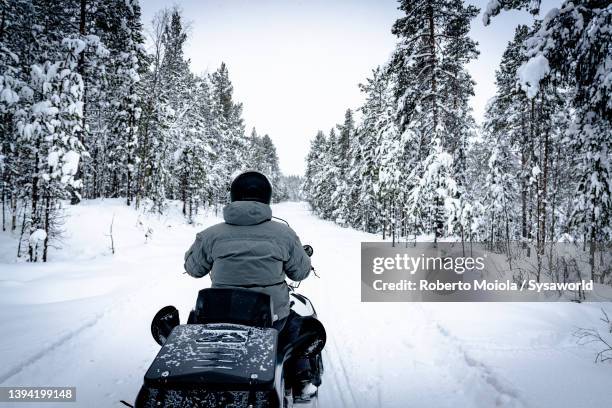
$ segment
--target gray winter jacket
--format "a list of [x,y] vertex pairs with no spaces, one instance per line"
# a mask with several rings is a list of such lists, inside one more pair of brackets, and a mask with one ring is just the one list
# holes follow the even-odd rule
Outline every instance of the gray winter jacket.
[[236,201],[226,206],[223,211],[225,222],[212,226],[197,234],[195,241],[185,255],[185,269],[191,276],[199,278],[211,273],[212,287],[244,287],[269,294],[272,299],[276,318],[281,319],[289,315],[289,291],[285,280],[286,276],[295,281],[303,280],[308,276],[311,266],[310,259],[304,250],[298,237],[292,229],[285,225],[271,220],[272,213],[269,205],[253,201]]

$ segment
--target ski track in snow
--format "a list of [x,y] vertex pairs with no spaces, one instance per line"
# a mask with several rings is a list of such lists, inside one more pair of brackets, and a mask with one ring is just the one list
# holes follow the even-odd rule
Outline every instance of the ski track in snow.
[[[131,294],[108,306],[103,312],[96,315],[92,319],[81,325],[77,328],[64,335],[41,350],[6,372],[0,375],[0,384],[4,383],[36,363],[40,360],[50,356],[53,353],[65,354],[70,352],[63,349],[72,341],[78,341],[78,337],[84,332],[93,328],[106,316],[121,309],[127,303],[132,302]],[[150,289],[152,286],[160,284],[156,281],[144,286],[143,289]]]
[[10,379],[49,354],[80,334],[82,332],[95,325],[105,313],[101,313],[90,321],[82,325],[68,334],[61,337],[56,341],[41,350],[21,363],[8,370],[7,372],[0,374],[0,385]]
[[[524,379],[490,357],[499,355],[513,359],[529,358],[533,352],[558,352],[558,359],[567,355],[557,348],[556,338],[543,332],[530,343],[499,334],[496,327],[488,329],[485,317],[470,317],[486,331],[484,340],[456,333],[457,322],[462,313],[457,306],[407,303],[360,303],[360,241],[376,241],[380,237],[340,227],[312,216],[303,203],[290,203],[274,206],[275,215],[288,220],[303,242],[314,246],[313,264],[321,278],[311,277],[301,285],[299,291],[311,298],[328,332],[328,342],[323,353],[325,372],[319,394],[319,406],[323,408],[356,407],[501,407],[518,408],[552,406],[580,406],[562,402],[570,395],[565,386],[553,391],[542,389],[540,393],[562,393],[558,396],[546,395],[547,401],[560,401],[553,405],[539,402],[544,396],[529,388],[529,371]],[[18,363],[0,374],[0,385],[60,385],[77,387],[77,402],[69,407],[120,407],[119,400],[133,401],[146,370],[159,348],[150,337],[149,326],[154,312],[167,304],[176,304],[184,321],[195,300],[197,290],[209,284],[208,278],[196,280],[180,274],[183,254],[200,228],[168,228],[168,236],[155,235],[150,247],[135,252],[126,259],[117,258],[114,269],[140,275],[120,291],[110,294],[103,308],[92,309],[87,320],[66,330],[55,339],[46,337],[48,343],[21,356]],[[603,376],[593,388],[602,390],[602,395],[590,400],[589,407],[598,408],[597,402],[611,399],[612,393],[600,386],[612,378],[607,367],[602,366],[582,384],[590,384],[597,375]],[[581,351],[568,347],[571,363]],[[553,371],[540,367],[540,374],[553,375]],[[5,342],[11,343],[11,333],[5,333]],[[589,368],[589,362],[580,361],[581,367]],[[38,336],[45,336],[44,332],[33,333]],[[496,338],[507,341],[498,344]],[[585,403],[589,398],[577,398]],[[9,406],[0,402],[0,408]]]
[[325,353],[324,357],[330,366],[326,373],[332,374],[333,378],[332,382],[335,386],[338,397],[340,397],[343,406],[351,407],[349,406],[357,407],[359,406],[352,388],[351,385],[351,379],[343,362],[343,354],[341,349],[337,345],[336,338],[331,336],[331,341],[327,343],[329,348]]

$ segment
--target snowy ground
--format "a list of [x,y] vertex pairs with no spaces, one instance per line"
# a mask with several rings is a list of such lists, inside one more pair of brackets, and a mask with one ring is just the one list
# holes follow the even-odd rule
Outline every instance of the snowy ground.
[[[612,364],[593,364],[596,346],[578,346],[572,334],[577,327],[602,327],[599,321],[601,305],[612,312],[612,304],[537,303],[473,304],[360,303],[359,241],[375,241],[379,237],[339,227],[311,216],[304,204],[287,202],[274,207],[275,215],[288,220],[304,242],[315,247],[313,261],[321,278],[309,278],[299,290],[312,299],[330,337],[324,355],[326,369],[320,394],[322,407],[609,407],[612,400]],[[133,401],[145,370],[159,349],[149,335],[150,318],[162,305],[173,304],[180,308],[184,320],[199,288],[209,285],[208,279],[196,280],[182,274],[182,256],[197,231],[220,220],[204,216],[196,227],[185,225],[176,209],[164,218],[140,215],[115,200],[89,201],[70,209],[63,251],[52,251],[49,264],[13,263],[14,242],[8,234],[0,234],[0,385],[76,386],[78,402],[67,407],[120,407],[119,399]],[[114,215],[115,255],[110,255],[108,229]],[[152,237],[145,242],[145,232],[152,228]]]

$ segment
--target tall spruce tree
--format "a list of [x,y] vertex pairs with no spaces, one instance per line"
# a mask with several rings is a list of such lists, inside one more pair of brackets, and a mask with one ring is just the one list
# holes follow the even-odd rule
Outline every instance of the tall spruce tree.
[[[395,22],[392,32],[400,38],[400,43],[391,61],[390,69],[395,75],[398,125],[401,132],[410,136],[402,138],[413,147],[412,162],[408,164],[407,173],[415,177],[407,183],[409,189],[418,188],[422,195],[418,197],[411,190],[408,196],[408,212],[416,224],[422,224],[426,230],[432,230],[437,238],[445,234],[444,225],[452,232],[461,196],[456,184],[463,171],[461,163],[465,141],[474,125],[467,101],[473,93],[473,83],[464,65],[477,56],[476,43],[468,37],[470,20],[477,15],[478,9],[472,6],[465,6],[461,0],[424,1],[400,1],[400,9],[407,14]],[[427,200],[423,200],[425,194],[429,196]]]
[[216,190],[217,200],[226,199],[232,177],[235,172],[246,169],[248,157],[247,152],[248,140],[245,134],[242,116],[242,104],[234,102],[233,95],[233,87],[226,64],[222,63],[218,70],[213,73],[210,77],[212,88],[212,114],[218,118],[218,124],[215,129],[216,136],[215,147],[219,160],[215,165],[215,172],[224,176]]
[[144,38],[142,34],[142,25],[140,21],[140,6],[136,0],[114,2],[113,7],[114,18],[108,22],[108,33],[105,37],[107,47],[110,51],[110,60],[108,69],[109,83],[108,87],[109,103],[109,118],[108,141],[106,148],[106,156],[107,160],[105,168],[110,174],[110,196],[125,196],[127,205],[131,204],[136,188],[135,180],[138,139],[138,123],[141,115],[140,96],[138,92],[138,86],[144,71],[146,60],[144,49]]

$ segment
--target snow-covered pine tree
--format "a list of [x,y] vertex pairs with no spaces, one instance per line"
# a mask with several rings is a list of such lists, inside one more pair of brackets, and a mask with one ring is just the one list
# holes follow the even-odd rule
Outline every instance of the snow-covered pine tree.
[[363,221],[366,231],[372,232],[381,232],[386,235],[388,227],[393,224],[389,221],[395,205],[390,203],[398,196],[398,169],[404,168],[404,164],[396,154],[401,154],[401,144],[395,142],[399,140],[399,133],[396,122],[396,106],[393,94],[395,81],[394,76],[387,67],[378,67],[373,72],[372,77],[367,80],[366,84],[361,85],[362,92],[366,93],[366,101],[362,108],[362,121],[360,126],[361,164],[359,172],[362,179],[358,205],[362,206]]
[[449,136],[444,138],[445,148],[453,157],[452,177],[456,184],[457,190],[446,211],[448,218],[448,234],[459,233],[464,238],[464,227],[461,221],[463,212],[471,206],[467,192],[469,186],[466,179],[467,173],[467,152],[469,140],[475,133],[476,124],[473,118],[469,98],[474,96],[474,82],[465,67],[468,62],[478,56],[477,43],[468,36],[471,19],[477,15],[479,10],[472,6],[462,7],[463,1],[453,2],[453,6],[457,7],[456,14],[452,15],[441,33],[446,37],[448,42],[441,60],[441,71],[447,73],[448,78],[440,84],[441,94],[448,99],[449,105],[445,114],[441,115],[444,131]]
[[[39,61],[43,53],[47,53],[50,47],[48,43],[59,38],[55,32],[42,35],[43,25],[39,17],[43,15],[41,11],[42,3],[37,8],[28,0],[2,2],[2,17],[0,32],[0,53],[2,68],[0,72],[2,79],[0,107],[3,119],[0,124],[2,143],[2,168],[3,200],[10,199],[11,230],[17,230],[17,213],[21,211],[20,221],[20,236],[28,238],[31,221],[29,201],[32,197],[32,176],[34,172],[36,157],[36,146],[32,140],[24,140],[22,130],[30,118],[30,109],[34,101],[34,92],[30,86],[30,77],[31,65]],[[22,239],[17,252],[18,257],[22,254]],[[6,205],[3,201],[3,210],[6,210]]]
[[372,77],[367,79],[366,83],[360,85],[360,89],[365,95],[366,100],[361,109],[362,119],[359,131],[359,144],[361,151],[361,162],[359,167],[355,169],[360,180],[360,188],[357,202],[359,207],[361,223],[360,227],[368,232],[379,232],[381,225],[378,215],[381,209],[379,197],[380,189],[379,174],[381,158],[380,153],[381,138],[382,134],[381,129],[385,129],[389,123],[393,123],[394,113],[388,78],[387,74],[380,66],[372,71]]
[[166,27],[164,33],[164,43],[165,51],[160,70],[163,85],[162,90],[163,98],[168,104],[168,121],[164,139],[166,156],[159,156],[164,164],[164,168],[167,173],[166,182],[166,194],[171,198],[179,198],[186,202],[186,180],[190,164],[181,154],[185,152],[184,147],[186,141],[185,135],[190,133],[190,129],[193,125],[192,121],[193,117],[190,113],[193,107],[195,79],[189,69],[189,61],[185,60],[183,47],[187,37],[181,15],[178,10],[174,9],[171,14],[169,23]]
[[481,200],[484,204],[484,215],[487,228],[484,232],[484,236],[488,237],[489,248],[494,251],[505,252],[509,258],[511,254],[511,243],[515,237],[514,232],[514,222],[517,218],[514,203],[517,202],[516,185],[513,181],[516,167],[516,161],[511,148],[508,144],[508,139],[496,133],[487,138],[487,146],[490,153],[486,169],[480,178],[484,178],[483,193]]
[[[95,147],[96,137],[90,137],[90,128],[95,134],[100,126],[105,126],[99,122],[99,112],[104,110],[104,88],[106,79],[105,68],[107,61],[108,52],[101,38],[104,34],[108,21],[112,18],[106,7],[109,3],[99,0],[76,0],[68,2],[50,2],[44,1],[32,1],[34,8],[38,13],[34,20],[35,24],[42,23],[44,29],[36,38],[56,38],[51,41],[42,41],[50,47],[46,50],[38,49],[36,54],[43,55],[49,55],[60,50],[58,39],[67,37],[78,38],[84,43],[84,49],[79,54],[79,59],[77,63],[77,72],[81,77],[84,85],[83,96],[83,109],[82,122],[77,136],[85,149],[75,177],[87,183],[92,171],[88,161],[90,144]],[[71,203],[75,204],[79,202],[83,194],[87,194],[82,185],[71,189]]]
[[186,113],[184,119],[184,132],[179,142],[180,148],[176,155],[178,159],[176,166],[180,180],[180,198],[183,202],[183,211],[189,222],[192,222],[199,206],[204,205],[209,205],[211,201],[212,187],[215,177],[210,170],[215,160],[214,152],[212,148],[213,141],[210,123],[210,87],[206,77],[196,78],[194,86],[195,91],[191,96],[191,108]]
[[265,134],[261,139],[261,152],[263,156],[263,162],[264,166],[262,171],[269,179],[273,187],[273,193],[272,200],[275,202],[279,202],[286,199],[287,194],[282,183],[282,175],[280,170],[278,156],[276,150],[276,148],[268,134]]
[[258,171],[266,175],[273,187],[273,194],[272,198],[273,202],[279,202],[286,199],[288,194],[285,187],[279,165],[278,154],[271,138],[266,133],[263,137],[259,137],[255,128],[253,128],[248,141],[248,155],[246,160],[245,169],[249,170]]
[[[18,201],[26,195],[21,187],[24,183],[22,179],[24,175],[19,161],[18,148],[17,144],[19,136],[15,125],[17,117],[27,103],[24,99],[27,94],[29,88],[25,87],[24,76],[24,70],[29,60],[26,56],[27,45],[33,32],[30,28],[31,18],[33,13],[31,3],[25,0],[13,1],[5,1],[0,2],[2,10],[0,26],[0,171],[2,210],[2,231],[10,227],[13,232],[17,227],[17,213]],[[26,95],[21,95],[22,90]]]
[[265,161],[261,138],[258,135],[255,127],[253,127],[249,140],[249,152],[248,167],[253,170],[262,172],[264,171]]
[[163,92],[164,86],[161,70],[165,52],[165,36],[166,28],[170,22],[171,10],[164,9],[154,16],[151,31],[152,54],[150,58],[150,68],[143,76],[140,90],[143,96],[142,111],[139,127],[138,154],[138,180],[135,204],[137,208],[146,199],[151,199],[158,211],[163,211],[163,202],[166,196],[165,185],[169,176],[165,169],[163,161],[167,154],[167,147],[165,139],[171,110]]
[[[552,185],[551,180],[557,180],[561,147],[564,142],[561,130],[564,109],[562,82],[558,79],[547,81],[536,89],[527,88],[518,82],[522,74],[521,67],[528,58],[525,53],[525,40],[533,33],[525,26],[518,26],[513,40],[508,44],[496,75],[497,94],[488,105],[484,127],[484,137],[491,155],[489,162],[492,167],[479,177],[487,177],[484,194],[481,198],[485,204],[485,236],[492,246],[497,242],[497,248],[510,256],[511,243],[520,240],[529,257],[531,244],[535,246],[537,258],[536,280],[540,278],[546,241],[558,237],[558,212],[550,205],[549,194],[554,194],[555,202],[558,202],[558,185]],[[502,213],[498,210],[507,204],[496,203],[496,196],[515,203]],[[503,180],[513,180],[519,175],[517,183],[508,183]],[[514,212],[512,208],[520,208],[520,212]]]
[[407,164],[412,163],[412,160],[406,160],[407,150],[411,142],[407,139],[413,134],[409,132],[400,133],[394,121],[387,121],[380,130],[380,144],[378,148],[380,159],[378,173],[378,196],[380,211],[380,220],[383,238],[384,240],[390,234],[395,241],[397,230],[404,221],[400,219],[403,206],[407,199],[408,187],[406,172],[408,168]]
[[[520,216],[516,219],[520,221],[520,239],[525,243],[531,240],[531,234],[532,226],[528,211],[531,207],[532,187],[531,179],[533,154],[532,141],[530,133],[532,115],[531,104],[526,94],[517,83],[517,70],[526,59],[524,52],[524,42],[530,32],[526,25],[520,25],[516,28],[513,40],[509,43],[503,55],[500,66],[496,73],[496,82],[497,90],[495,98],[489,103],[484,126],[486,134],[491,136],[489,144],[503,143],[510,146],[517,156],[515,161],[504,165],[511,174],[518,175],[518,179],[520,195]],[[518,239],[517,231],[511,231],[512,239]],[[503,156],[510,159],[510,154]]]
[[[444,224],[449,232],[453,231],[460,196],[456,181],[463,171],[460,162],[455,165],[453,155],[462,156],[462,150],[473,123],[468,105],[468,99],[473,93],[473,83],[464,65],[477,56],[476,43],[468,37],[470,20],[477,15],[478,9],[472,6],[465,6],[461,0],[423,1],[400,1],[400,9],[407,14],[395,22],[392,32],[400,38],[400,42],[392,58],[389,69],[395,75],[398,125],[404,143],[410,145],[412,162],[403,173],[412,175],[413,180],[408,180],[408,213],[413,217],[418,214],[416,223],[422,223],[425,229],[434,232],[436,239],[445,234]],[[426,188],[434,194],[428,201],[416,200],[416,196],[411,189],[417,187],[424,194]]]
[[[610,160],[612,141],[609,136],[612,130],[612,107],[610,95],[611,86],[607,79],[612,69],[608,61],[612,45],[612,35],[609,29],[612,12],[612,6],[607,1],[564,1],[559,8],[554,8],[546,15],[540,27],[527,42],[527,55],[530,59],[521,66],[521,81],[530,96],[534,97],[542,81],[550,78],[561,77],[569,82],[573,113],[573,122],[566,133],[572,142],[573,150],[581,164],[577,169],[579,180],[569,227],[590,243],[590,262],[592,279],[596,277],[595,252],[599,242],[609,241],[612,221],[612,178]],[[528,6],[524,0],[507,4],[503,1],[490,3],[484,18],[485,25],[489,23],[491,17],[499,13],[504,8],[519,8]],[[540,0],[531,2],[531,8],[534,14],[539,12]],[[600,280],[606,279],[600,275]]]
[[[78,69],[79,62],[89,45],[89,39],[81,37],[72,24],[77,8],[76,3],[64,4],[42,0],[38,1],[19,1],[2,10],[2,51],[10,50],[11,67],[7,67],[7,71],[19,86],[18,99],[13,99],[16,110],[12,112],[3,110],[6,115],[6,124],[3,128],[3,146],[10,146],[10,162],[6,168],[13,177],[8,178],[3,174],[3,185],[8,181],[11,191],[12,223],[15,230],[17,210],[22,212],[18,256],[22,255],[22,243],[28,247],[29,261],[47,260],[47,250],[51,241],[59,232],[59,200],[66,197],[69,192],[78,192],[82,184],[78,176],[79,162],[82,155],[86,153],[81,142],[84,92],[82,77]],[[3,87],[3,100],[16,95]]]
[[338,173],[338,169],[336,165],[336,136],[335,129],[332,128],[327,139],[322,131],[318,131],[314,139],[311,143],[310,151],[307,157],[306,178],[304,182],[304,189],[307,195],[307,198],[316,214],[325,219],[331,219],[333,214],[334,209],[330,204],[330,198],[336,191],[336,178]]
[[21,138],[34,145],[34,167],[31,180],[32,186],[30,220],[29,257],[30,261],[47,260],[47,251],[50,238],[59,231],[54,229],[58,200],[69,197],[69,193],[79,189],[82,181],[75,179],[81,155],[85,150],[79,138],[82,124],[83,104],[83,82],[78,70],[78,61],[87,44],[77,36],[61,40],[65,59],[54,62],[47,61],[41,65],[33,65],[30,84],[36,96],[36,102],[32,105],[27,123],[20,123]]
[[344,121],[341,125],[337,125],[338,135],[335,145],[335,166],[337,171],[335,175],[335,182],[336,188],[332,195],[330,205],[333,209],[333,219],[342,225],[346,226],[351,225],[352,218],[354,217],[356,210],[351,199],[351,191],[355,186],[351,185],[351,181],[352,166],[359,155],[359,148],[355,139],[355,123],[353,117],[353,113],[351,109],[347,109],[344,117]]
[[361,171],[364,165],[363,160],[364,155],[363,146],[367,137],[366,133],[360,128],[355,128],[353,134],[348,153],[349,160],[349,165],[345,173],[344,202],[340,209],[344,213],[343,218],[348,226],[356,228],[364,228],[366,218],[363,205],[358,201],[363,189]]
[[290,175],[288,176],[283,176],[283,181],[282,183],[286,191],[287,195],[286,200],[293,201],[303,201],[304,197],[302,189],[303,177],[295,175]]
[[339,170],[341,177],[345,175],[350,165],[350,158],[351,144],[355,129],[355,125],[353,117],[353,113],[351,109],[347,109],[345,113],[343,125],[337,125],[338,131],[338,136],[336,146],[336,150]]
[[233,87],[226,64],[222,63],[219,69],[210,75],[212,100],[212,111],[217,120],[215,128],[215,149],[219,159],[215,164],[215,173],[224,177],[216,188],[216,202],[220,203],[226,201],[232,176],[238,171],[246,169],[248,162],[248,139],[245,134],[244,125],[242,117],[242,104],[234,102],[233,95]]
[[315,213],[321,214],[323,203],[323,198],[321,194],[322,189],[325,178],[325,158],[327,142],[323,131],[318,131],[315,137],[311,142],[310,149],[306,159],[306,167],[304,180],[302,188],[310,205]]
[[[580,164],[576,170],[580,176],[570,220],[570,227],[589,242],[591,278],[595,279],[597,274],[595,253],[599,242],[608,242],[612,236],[612,167],[611,163],[612,147],[612,105],[610,97],[612,86],[608,79],[612,70],[610,55],[612,51],[612,34],[609,29],[612,19],[612,6],[608,1],[563,1],[561,7],[552,9],[545,17],[539,29],[527,42],[529,60],[521,66],[521,81],[531,99],[534,97],[542,80],[557,76],[567,80],[571,86],[573,121],[566,134],[573,140],[574,152]],[[496,0],[490,1],[483,18],[484,24],[489,24],[491,17],[500,13],[502,9],[529,7],[533,14],[539,13],[540,0]],[[598,277],[602,282],[605,278],[603,273]]]
[[323,171],[318,189],[319,195],[322,199],[320,210],[322,218],[333,220],[335,209],[331,203],[336,202],[339,195],[338,188],[340,169],[337,162],[338,152],[338,139],[335,128],[331,128],[328,136],[326,145],[324,150]]
[[140,20],[140,7],[137,0],[121,0],[108,3],[112,10],[113,16],[107,20],[105,43],[110,52],[107,71],[108,76],[107,101],[108,130],[105,155],[106,163],[102,168],[110,183],[106,187],[106,195],[126,197],[126,205],[130,205],[134,196],[136,186],[135,179],[138,137],[138,124],[141,112],[141,98],[137,88],[146,65],[146,57],[144,49],[144,38],[142,34],[142,24]]

